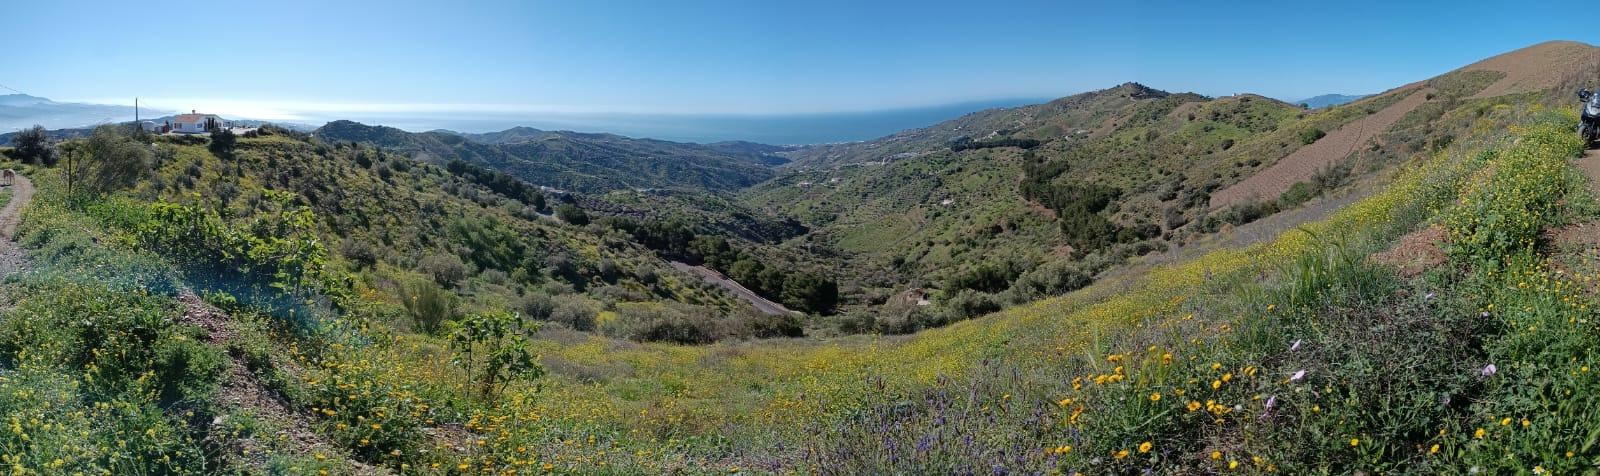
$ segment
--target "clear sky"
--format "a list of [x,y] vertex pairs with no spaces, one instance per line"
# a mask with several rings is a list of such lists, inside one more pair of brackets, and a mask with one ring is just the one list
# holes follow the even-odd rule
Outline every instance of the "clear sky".
[[8,1],[2,30],[9,41],[0,71],[0,85],[51,99],[126,103],[135,95],[170,109],[200,108],[271,119],[308,112],[366,111],[527,113],[786,114],[881,110],[1003,98],[1054,97],[1136,81],[1166,90],[1218,95],[1253,92],[1291,100],[1324,93],[1370,93],[1432,76],[1494,54],[1551,39],[1597,42],[1593,6],[1567,2],[1524,1],[1493,6],[1464,2],[1218,2],[932,1],[512,1],[298,1],[175,2],[118,0],[99,2]]

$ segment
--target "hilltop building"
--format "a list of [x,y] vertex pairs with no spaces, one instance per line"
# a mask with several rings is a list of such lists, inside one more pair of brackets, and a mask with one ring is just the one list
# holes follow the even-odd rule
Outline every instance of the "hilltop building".
[[206,133],[231,127],[227,121],[214,114],[201,114],[191,110],[190,114],[180,114],[173,119],[167,127],[170,132],[187,134]]

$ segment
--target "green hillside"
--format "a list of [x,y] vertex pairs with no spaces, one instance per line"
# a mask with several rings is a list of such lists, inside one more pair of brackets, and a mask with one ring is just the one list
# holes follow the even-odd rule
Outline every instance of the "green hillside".
[[[1572,133],[1574,85],[1600,74],[1600,50],[1578,43],[1545,43],[1345,105],[1311,112],[1252,94],[1211,99],[1128,84],[1035,106],[987,111],[872,142],[778,150],[751,144],[692,146],[792,158],[757,186],[606,187],[554,194],[476,152],[547,139],[470,137],[338,124],[342,140],[267,127],[243,136],[149,136],[107,125],[87,137],[2,151],[19,178],[0,195],[0,467],[15,474],[1585,474],[1600,470],[1600,290],[1598,154]],[[805,314],[763,314],[731,286],[708,284],[697,265],[725,274],[753,292]]]
[[589,192],[642,188],[682,188],[719,191],[733,190],[755,184],[772,176],[769,166],[774,160],[770,150],[628,138],[616,135],[544,131],[528,128],[518,128],[492,134],[462,135],[446,132],[412,133],[385,126],[370,126],[349,121],[334,121],[314,131],[313,135],[330,142],[355,142],[384,148],[424,162],[442,162],[455,159],[496,168],[538,185],[574,191]]

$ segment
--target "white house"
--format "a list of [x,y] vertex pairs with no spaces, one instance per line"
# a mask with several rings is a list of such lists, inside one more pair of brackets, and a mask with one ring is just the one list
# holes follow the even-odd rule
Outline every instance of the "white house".
[[171,126],[171,132],[182,133],[206,133],[216,130],[230,127],[227,121],[214,114],[200,114],[191,110],[191,114],[178,114],[173,120]]

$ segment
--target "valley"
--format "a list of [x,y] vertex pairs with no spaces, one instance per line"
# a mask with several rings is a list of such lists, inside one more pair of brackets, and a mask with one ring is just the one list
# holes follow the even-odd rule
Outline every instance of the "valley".
[[1327,104],[1293,104],[1250,93],[1214,97],[1128,82],[1035,104],[985,109],[868,141],[781,146],[739,141],[696,143],[519,127],[491,133],[421,132],[341,120],[306,131],[266,124],[243,133],[153,134],[135,124],[15,132],[1,153],[16,182],[0,187],[0,412],[0,465],[21,474],[855,474],[1579,473],[1600,468],[1595,392],[1600,389],[1600,258],[1589,236],[1600,219],[1599,158],[1571,129],[1578,114],[1570,93],[1600,75],[1600,47],[1559,40],[1528,46],[1372,95],[1325,97]]

